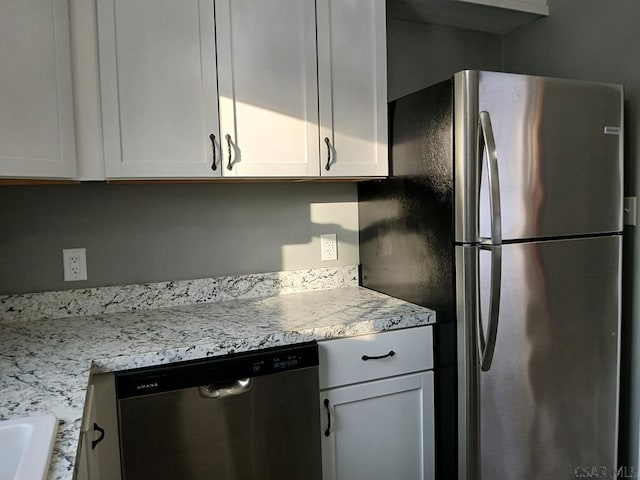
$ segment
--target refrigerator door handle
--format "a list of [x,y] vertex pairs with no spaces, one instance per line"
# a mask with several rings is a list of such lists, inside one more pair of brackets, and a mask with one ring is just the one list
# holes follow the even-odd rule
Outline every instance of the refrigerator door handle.
[[483,151],[486,150],[487,154],[488,178],[488,183],[490,195],[489,199],[491,223],[491,237],[488,243],[484,238],[482,243],[487,243],[494,245],[500,245],[502,242],[500,185],[499,181],[497,152],[490,115],[484,110],[479,113],[479,126],[478,131],[479,159],[483,158]]
[[[488,320],[487,334],[485,335],[483,327],[481,313],[478,314],[477,334],[478,340],[478,348],[480,359],[480,367],[481,371],[486,372],[490,370],[493,358],[497,336],[500,305],[501,290],[502,257],[501,246],[482,246],[481,249],[490,251],[491,257],[491,269]],[[479,293],[477,298],[480,298]]]
[[490,370],[497,337],[498,322],[501,292],[502,253],[501,248],[502,241],[501,218],[501,202],[497,150],[490,115],[487,111],[480,111],[479,116],[478,136],[479,158],[483,159],[483,153],[486,149],[488,173],[489,201],[491,224],[491,239],[483,239],[481,248],[491,251],[491,266],[489,308],[487,334],[484,333],[481,313],[478,314],[478,346],[480,357],[480,370],[485,372]]

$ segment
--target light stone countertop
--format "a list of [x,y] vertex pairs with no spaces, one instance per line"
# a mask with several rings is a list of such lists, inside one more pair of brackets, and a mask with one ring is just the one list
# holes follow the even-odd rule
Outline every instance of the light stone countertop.
[[435,315],[433,311],[360,287],[347,287],[258,298],[243,299],[174,307],[87,316],[0,323],[0,420],[42,414],[53,414],[60,420],[49,472],[49,480],[68,480],[72,477],[89,374],[177,362],[295,343],[371,333],[435,323]]

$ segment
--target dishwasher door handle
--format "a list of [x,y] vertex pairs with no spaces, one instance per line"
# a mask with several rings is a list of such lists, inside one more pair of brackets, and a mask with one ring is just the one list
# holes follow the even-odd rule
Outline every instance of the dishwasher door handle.
[[223,398],[242,394],[248,392],[253,386],[253,378],[243,378],[231,382],[227,384],[217,384],[203,385],[199,387],[200,396],[204,398]]

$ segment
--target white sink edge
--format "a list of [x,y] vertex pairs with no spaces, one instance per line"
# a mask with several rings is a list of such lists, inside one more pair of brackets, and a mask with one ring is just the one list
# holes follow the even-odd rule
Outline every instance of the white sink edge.
[[12,480],[42,480],[46,479],[56,434],[58,421],[56,417],[52,415],[38,415],[40,416],[23,417],[0,422],[0,426],[4,427],[17,426],[29,426],[31,429],[31,434],[16,470]]

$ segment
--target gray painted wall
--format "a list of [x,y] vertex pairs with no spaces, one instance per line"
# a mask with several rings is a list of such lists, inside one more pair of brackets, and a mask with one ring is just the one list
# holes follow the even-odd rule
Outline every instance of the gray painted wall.
[[[128,184],[88,183],[77,185],[23,186],[0,186],[0,294],[5,294],[183,279],[342,265],[359,264],[356,184],[337,183],[219,184]],[[63,282],[62,248],[86,247],[87,251],[88,282]],[[320,262],[319,234],[336,232],[338,240],[338,261]]]
[[501,49],[502,39],[500,35],[443,26],[389,19],[387,23],[388,65],[388,99],[392,100],[448,78],[455,72],[466,69],[479,69],[499,71],[502,69]]
[[[640,137],[640,125],[638,118],[640,111],[640,20],[640,3],[636,0],[618,0],[611,2],[596,0],[549,0],[550,16],[504,35],[504,66],[506,71],[608,82],[621,83],[625,86],[625,121],[626,195],[638,195],[640,178],[636,166]],[[640,291],[640,241],[633,226],[625,229],[624,269],[625,307],[622,336],[623,351],[621,385],[621,464],[637,467],[638,443],[638,423],[640,416],[640,330],[638,322]]]

